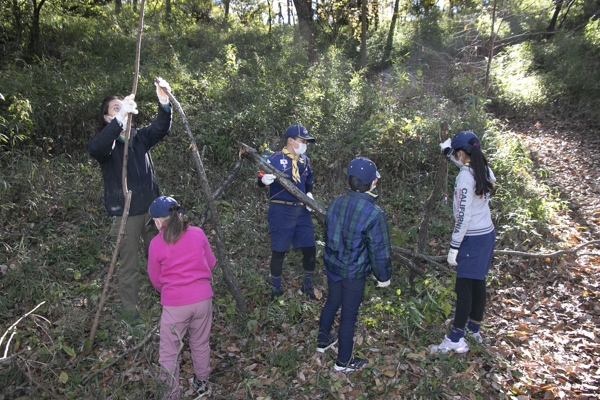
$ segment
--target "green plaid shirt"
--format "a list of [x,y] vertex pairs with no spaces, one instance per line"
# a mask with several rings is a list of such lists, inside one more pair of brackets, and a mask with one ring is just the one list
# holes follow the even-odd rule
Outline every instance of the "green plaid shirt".
[[347,194],[337,198],[328,206],[325,223],[325,236],[326,240],[324,256],[324,261],[328,276],[335,280],[344,279],[357,279],[365,277],[372,271],[378,281],[384,282],[391,278],[391,253],[386,215],[375,203],[375,197],[367,193],[362,193],[348,190]]

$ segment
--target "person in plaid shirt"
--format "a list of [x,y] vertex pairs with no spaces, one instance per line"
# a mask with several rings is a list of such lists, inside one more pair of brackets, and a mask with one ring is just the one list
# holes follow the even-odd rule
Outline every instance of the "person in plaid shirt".
[[[320,316],[320,321],[317,351],[323,353],[339,341],[338,355],[334,368],[340,372],[352,372],[367,364],[369,360],[357,358],[352,356],[354,342],[353,338],[359,307],[362,302],[367,276],[372,272],[378,282],[377,287],[386,287],[390,285],[391,271],[391,253],[386,215],[375,203],[377,196],[372,193],[380,177],[374,162],[367,158],[359,157],[352,160],[347,167],[347,175],[350,188],[346,194],[335,199],[327,209],[325,224],[325,243],[324,260],[328,283],[328,297]],[[341,317],[338,334],[332,333],[331,329],[337,312],[341,305]]]

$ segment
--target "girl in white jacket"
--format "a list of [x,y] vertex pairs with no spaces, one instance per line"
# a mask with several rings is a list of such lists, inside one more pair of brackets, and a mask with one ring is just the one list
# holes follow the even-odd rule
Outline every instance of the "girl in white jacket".
[[481,149],[481,141],[473,132],[461,131],[441,145],[442,149],[457,166],[460,170],[455,182],[453,205],[455,221],[447,261],[449,265],[456,268],[457,273],[455,290],[457,294],[457,301],[454,322],[449,332],[437,349],[445,353],[452,350],[458,353],[468,352],[469,347],[464,338],[465,331],[480,343],[484,342],[479,332],[483,317],[486,300],[486,283],[485,278],[491,266],[495,242],[495,232],[489,209],[489,201],[495,178]]

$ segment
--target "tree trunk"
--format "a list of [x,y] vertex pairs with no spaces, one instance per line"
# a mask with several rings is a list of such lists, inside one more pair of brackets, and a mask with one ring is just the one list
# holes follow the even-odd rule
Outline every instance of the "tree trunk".
[[272,28],[272,17],[273,19],[272,12],[272,5],[270,0],[267,0],[268,16],[268,31],[270,35]]
[[[440,196],[445,179],[448,165],[447,158],[444,154],[441,154],[433,189],[424,206],[423,216],[419,227],[416,254],[423,254],[426,244],[431,213],[435,210],[436,203],[440,201]],[[444,142],[448,137],[448,127],[446,122],[442,122],[440,126],[440,143]],[[409,280],[412,285],[415,273],[415,270],[410,269]],[[420,259],[414,257],[413,262],[418,265],[420,264]]]
[[12,5],[14,21],[14,25],[16,34],[16,43],[20,43],[21,39],[23,35],[23,16],[21,10],[19,6],[18,0],[13,0]]
[[392,17],[384,51],[381,62],[382,69],[384,69],[391,66],[391,54],[393,47],[393,41],[396,23],[398,18],[399,0],[394,0],[394,9]]
[[40,31],[40,16],[41,10],[46,0],[41,0],[38,5],[36,0],[32,0],[33,4],[33,13],[29,44],[28,45],[28,52],[29,56],[34,55],[39,41]]
[[360,49],[361,55],[361,68],[366,70],[367,64],[367,52],[366,48],[367,32],[367,0],[361,0],[361,51]]
[[302,38],[307,43],[307,49],[310,60],[315,60],[316,56],[314,49],[314,37],[312,27],[312,22],[314,14],[310,0],[294,0],[298,21],[299,31]]
[[223,0],[224,10],[224,23],[227,28],[228,26],[228,19],[230,11],[230,0]]
[[494,0],[493,5],[492,19],[490,35],[490,48],[488,60],[486,70],[484,85],[484,99],[487,98],[487,95],[489,87],[489,78],[492,60],[493,59],[495,43],[494,42],[495,34],[494,29],[495,31],[495,22],[496,16],[497,0]]
[[166,0],[165,9],[165,13],[167,20],[170,19],[172,10],[172,5],[171,0]]
[[553,14],[549,24],[546,30],[546,36],[547,38],[551,38],[555,33],[556,25],[560,12],[564,3],[564,0],[556,0],[555,3],[556,6]]
[[115,0],[115,12],[118,16],[120,14],[122,6],[122,0]]

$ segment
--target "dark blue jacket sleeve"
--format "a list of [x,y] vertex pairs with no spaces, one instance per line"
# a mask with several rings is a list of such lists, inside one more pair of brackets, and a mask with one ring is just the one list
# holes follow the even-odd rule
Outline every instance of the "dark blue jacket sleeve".
[[157,118],[149,125],[137,130],[138,141],[139,139],[143,144],[146,152],[147,152],[168,134],[171,127],[172,117],[171,108],[168,106],[164,107],[159,104]]
[[122,131],[122,127],[115,118],[91,139],[88,145],[88,151],[91,156],[99,162],[102,163],[108,160],[112,152],[114,143],[117,139]]

